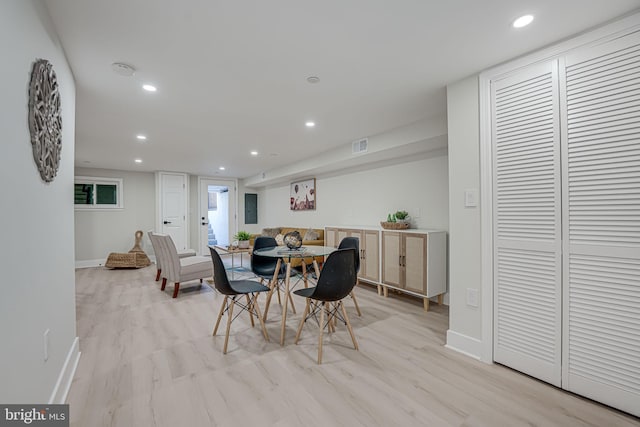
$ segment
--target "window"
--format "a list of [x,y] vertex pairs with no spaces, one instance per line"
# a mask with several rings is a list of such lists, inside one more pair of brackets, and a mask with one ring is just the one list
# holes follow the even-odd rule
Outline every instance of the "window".
[[116,178],[109,178],[89,177],[75,176],[74,193],[74,203],[76,209],[119,209],[123,207],[122,198],[122,188],[123,180]]

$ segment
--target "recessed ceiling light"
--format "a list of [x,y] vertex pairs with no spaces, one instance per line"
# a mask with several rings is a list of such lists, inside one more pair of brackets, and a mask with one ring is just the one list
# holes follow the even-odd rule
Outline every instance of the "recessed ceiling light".
[[139,140],[145,140],[148,138],[144,135],[138,135],[135,137]]
[[310,76],[306,78],[307,82],[311,84],[315,84],[319,82],[320,81],[319,77],[315,76]]
[[534,19],[533,15],[523,15],[515,20],[512,24],[514,28],[521,28],[526,26],[530,24]]
[[258,151],[252,151],[249,153],[253,156],[257,156],[259,154]]
[[135,163],[142,163],[142,159],[135,159]]
[[315,122],[311,121],[307,121],[305,124],[305,126],[310,128],[315,127]]
[[119,63],[115,62],[117,63],[112,63],[111,67],[114,72],[122,76],[129,77],[133,76],[135,73],[135,68],[127,64],[123,63]]
[[154,86],[149,84],[145,84],[142,86],[144,90],[151,92],[153,92],[157,91],[157,88]]
[[222,166],[218,168],[220,169],[218,170],[224,171],[225,169],[226,168]]

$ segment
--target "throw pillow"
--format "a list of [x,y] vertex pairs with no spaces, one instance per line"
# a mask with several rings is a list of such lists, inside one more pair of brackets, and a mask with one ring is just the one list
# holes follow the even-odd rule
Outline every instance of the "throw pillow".
[[277,234],[275,237],[275,238],[277,245],[282,245],[285,243],[283,242],[284,236],[281,234]]
[[310,228],[310,229],[307,230],[303,238],[304,241],[308,241],[317,240],[319,237],[319,233],[314,230]]
[[269,237],[273,237],[275,238],[279,233],[280,235],[281,228],[279,227],[277,228],[263,228],[262,231],[261,235],[264,236]]

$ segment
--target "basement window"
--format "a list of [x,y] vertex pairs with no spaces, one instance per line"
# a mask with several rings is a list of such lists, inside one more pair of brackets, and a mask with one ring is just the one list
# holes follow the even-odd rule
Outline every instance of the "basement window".
[[74,205],[77,210],[90,210],[119,209],[123,209],[122,196],[122,192],[123,180],[118,178],[88,177],[76,176],[74,186]]

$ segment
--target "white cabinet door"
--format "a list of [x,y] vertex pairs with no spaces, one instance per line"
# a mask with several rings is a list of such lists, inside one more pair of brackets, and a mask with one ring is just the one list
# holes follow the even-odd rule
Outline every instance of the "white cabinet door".
[[637,33],[567,57],[563,82],[566,86],[566,124],[563,128],[563,160],[566,186],[564,190],[564,287],[564,329],[563,388],[640,416],[640,37]]
[[403,235],[403,250],[402,261],[405,272],[404,288],[409,291],[425,295],[427,294],[427,244],[428,236],[423,234],[413,234],[407,233]]
[[561,234],[559,96],[557,61],[549,61],[526,69],[501,80],[491,82],[492,115],[494,218],[494,360],[558,386],[561,386]]

